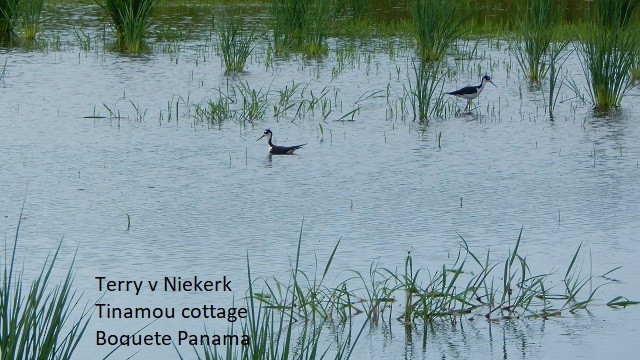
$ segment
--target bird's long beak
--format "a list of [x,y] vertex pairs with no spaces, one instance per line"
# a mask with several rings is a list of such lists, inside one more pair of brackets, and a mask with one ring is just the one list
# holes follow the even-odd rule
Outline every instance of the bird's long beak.
[[266,134],[263,134],[261,137],[256,140],[256,142],[263,138]]
[[497,85],[495,85],[490,79],[488,82],[495,86],[497,88],[498,88]]

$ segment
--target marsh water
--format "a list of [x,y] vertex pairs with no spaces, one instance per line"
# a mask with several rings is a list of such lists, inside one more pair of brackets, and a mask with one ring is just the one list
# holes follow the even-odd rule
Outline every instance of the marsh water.
[[[62,240],[61,270],[70,263],[75,251],[75,285],[90,305],[103,295],[102,302],[123,306],[196,306],[211,302],[226,307],[245,296],[247,256],[254,276],[286,278],[302,231],[301,267],[309,273],[321,272],[336,243],[341,240],[328,279],[337,283],[355,270],[367,274],[371,265],[401,271],[409,251],[416,267],[436,271],[455,262],[463,236],[473,251],[500,259],[506,257],[523,228],[520,250],[535,273],[562,275],[581,244],[580,267],[607,284],[596,293],[597,300],[585,310],[547,320],[518,319],[489,322],[480,315],[436,322],[432,328],[416,325],[410,330],[396,320],[401,303],[393,309],[391,321],[367,328],[354,353],[355,359],[497,359],[576,359],[633,358],[640,349],[640,309],[610,309],[604,304],[617,295],[640,300],[638,228],[640,224],[640,90],[636,87],[625,97],[621,111],[598,115],[565,84],[552,118],[545,111],[544,92],[525,81],[505,41],[481,39],[459,43],[460,49],[475,49],[472,57],[447,63],[454,71],[443,81],[443,92],[478,82],[482,74],[490,74],[497,87],[488,87],[475,102],[472,114],[450,114],[421,125],[400,99],[414,78],[411,45],[401,39],[329,40],[329,54],[320,60],[270,57],[265,38],[255,49],[244,74],[232,76],[224,73],[207,16],[163,15],[152,36],[151,51],[140,56],[120,55],[101,42],[105,24],[98,6],[87,6],[80,12],[72,7],[45,8],[45,15],[58,20],[43,36],[47,49],[0,48],[0,65],[7,63],[0,86],[0,216],[7,241],[12,240],[24,199],[17,259],[31,277]],[[226,275],[232,282],[233,294],[98,292],[95,276],[116,280],[153,280],[168,276],[219,278]],[[241,83],[265,96],[269,104],[263,116],[251,121],[234,119],[215,125],[197,118],[195,110]],[[114,347],[96,347],[94,332],[133,333],[146,321],[97,319],[95,315],[76,354],[82,359],[105,357]],[[296,117],[295,109],[274,117],[281,90],[299,84],[293,96],[296,106],[322,96],[325,104]],[[172,346],[121,348],[110,358],[177,359]],[[150,325],[151,331],[203,331],[205,321],[160,320]],[[265,140],[255,141],[270,127],[277,145],[307,144],[293,156],[269,156]],[[572,52],[562,69],[580,90],[586,86],[579,58]],[[463,109],[466,102],[450,97],[449,109]],[[162,23],[183,24],[187,32],[167,25],[161,34]],[[207,328],[226,327],[226,322],[206,322]],[[598,276],[621,265],[618,269],[604,280]],[[191,355],[189,346],[182,346],[183,355]]]

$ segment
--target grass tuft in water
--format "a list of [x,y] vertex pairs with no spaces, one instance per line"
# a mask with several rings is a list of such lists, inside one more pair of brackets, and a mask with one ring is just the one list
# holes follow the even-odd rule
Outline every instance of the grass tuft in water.
[[409,11],[414,24],[418,47],[417,51],[420,58],[424,61],[434,61],[442,59],[447,51],[462,35],[468,31],[468,27],[464,25],[470,17],[469,5],[466,0],[411,0]]
[[414,118],[423,124],[428,124],[428,118],[436,116],[441,116],[444,108],[443,95],[444,76],[441,72],[442,63],[438,61],[432,62],[419,61],[413,64],[415,79],[415,86],[412,86],[410,80],[408,95],[413,108]]
[[25,40],[29,41],[33,41],[35,38],[39,28],[42,9],[44,4],[44,0],[20,0],[18,10],[18,21],[17,26],[20,30]]
[[302,53],[309,57],[316,57],[325,55],[328,50],[326,39],[328,35],[328,31],[334,12],[334,0],[271,0],[271,10],[274,21],[274,35],[275,51],[279,53],[285,53],[290,51]]
[[513,51],[520,66],[528,79],[534,82],[540,81],[544,77],[550,66],[555,60],[550,53],[550,46],[553,40],[554,34],[554,27],[561,21],[563,12],[556,0],[520,0],[518,14],[516,17],[516,24],[517,32],[515,46]]
[[90,313],[84,309],[77,319],[72,320],[71,316],[79,299],[73,289],[73,262],[61,284],[51,287],[52,272],[60,250],[60,244],[52,257],[48,257],[39,274],[28,288],[22,274],[16,274],[14,269],[20,226],[19,220],[10,257],[5,254],[4,269],[0,291],[0,354],[3,359],[71,359],[74,352],[90,320]]
[[242,21],[236,18],[232,18],[222,24],[219,33],[220,39],[219,48],[222,54],[222,60],[226,73],[238,73],[243,72],[246,63],[255,45],[256,36],[254,30],[243,31],[242,26]]
[[0,44],[9,42],[14,39],[14,35],[22,35],[23,39],[29,42],[34,40],[38,31],[40,22],[40,18],[44,2],[44,0],[0,0]]
[[579,53],[582,67],[589,84],[589,95],[596,109],[601,110],[607,110],[619,107],[623,97],[633,86],[631,74],[637,62],[640,43],[640,27],[634,17],[640,7],[640,0],[594,0],[590,20],[590,27],[583,32]]
[[145,35],[150,23],[150,15],[157,4],[159,0],[106,0],[105,3],[100,3],[100,5],[107,13],[116,32],[116,45],[120,50],[132,53],[138,53],[144,49],[144,45]]

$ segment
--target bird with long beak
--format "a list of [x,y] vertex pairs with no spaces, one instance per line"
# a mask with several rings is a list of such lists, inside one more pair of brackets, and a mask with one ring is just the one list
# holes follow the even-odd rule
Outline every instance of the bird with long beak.
[[270,129],[266,129],[261,137],[256,140],[257,141],[265,137],[266,136],[269,148],[269,153],[273,155],[290,155],[294,153],[294,151],[307,144],[296,145],[294,146],[280,146],[272,144],[272,138],[273,134]]
[[464,112],[472,110],[471,109],[472,98],[473,99],[477,98],[484,89],[486,83],[490,83],[497,88],[497,86],[493,83],[488,75],[484,75],[479,86],[471,86],[465,87],[455,91],[445,93],[447,94],[455,96],[462,98],[467,99],[467,105],[465,108]]

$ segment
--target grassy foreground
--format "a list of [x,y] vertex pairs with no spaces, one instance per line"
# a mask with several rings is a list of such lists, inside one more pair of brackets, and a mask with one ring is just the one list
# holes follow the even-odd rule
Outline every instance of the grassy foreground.
[[30,286],[26,286],[22,273],[16,271],[15,266],[20,226],[20,220],[16,230],[11,256],[7,256],[7,251],[5,247],[4,268],[0,290],[0,360],[29,359],[71,359],[74,352],[90,320],[90,315],[86,308],[77,314],[75,308],[79,298],[73,289],[73,262],[70,266],[66,276],[61,283],[52,284],[51,275],[61,247],[59,245],[52,257],[48,257],[39,274]]
[[[567,266],[558,274],[552,272],[534,273],[524,256],[520,253],[522,230],[507,257],[495,262],[488,250],[484,257],[477,257],[463,238],[459,254],[453,265],[443,265],[438,269],[416,269],[411,253],[407,255],[403,269],[380,269],[373,263],[366,274],[351,270],[351,276],[335,285],[327,285],[332,263],[338,254],[339,240],[321,271],[306,273],[300,269],[301,230],[297,250],[286,282],[274,278],[254,279],[247,256],[247,273],[250,286],[245,301],[250,313],[240,330],[231,328],[228,332],[249,334],[253,340],[251,346],[229,346],[221,349],[207,345],[200,349],[194,349],[198,359],[214,360],[251,359],[349,359],[365,327],[376,326],[381,322],[396,320],[398,324],[406,326],[408,331],[414,331],[416,323],[429,327],[434,321],[481,317],[491,322],[512,319],[543,319],[575,313],[593,304],[603,286],[609,284],[611,274],[616,268],[599,277],[585,271],[581,253],[581,246],[572,254],[568,254]],[[640,304],[621,296],[616,296],[605,304],[610,307],[623,307]],[[322,346],[321,332],[333,324],[332,344]],[[365,321],[358,321],[359,326],[354,326],[358,317]]]
[[[307,281],[305,285],[288,286],[276,280],[266,281],[268,292],[252,295],[271,308],[292,309],[294,316],[303,319],[317,318],[326,320],[331,319],[348,323],[353,316],[364,314],[374,324],[388,316],[406,324],[418,322],[429,323],[438,319],[466,316],[473,317],[482,316],[491,321],[518,318],[544,318],[555,317],[585,309],[595,302],[602,287],[610,284],[609,277],[616,268],[599,277],[585,270],[592,267],[581,258],[581,246],[572,254],[568,254],[567,264],[559,274],[553,272],[535,272],[521,251],[522,228],[513,248],[503,260],[494,260],[490,251],[480,257],[471,251],[469,244],[461,237],[462,242],[457,258],[453,264],[444,264],[438,269],[418,269],[414,264],[414,258],[409,252],[402,269],[378,269],[374,263],[366,275],[352,270],[354,276],[333,287],[325,287],[323,283],[336,251],[334,250],[319,280],[317,275],[300,273],[298,277]],[[616,307],[639,304],[622,296],[616,296],[605,305]],[[398,314],[393,314],[393,304],[398,304],[403,310]],[[294,267],[293,272],[300,271]]]

